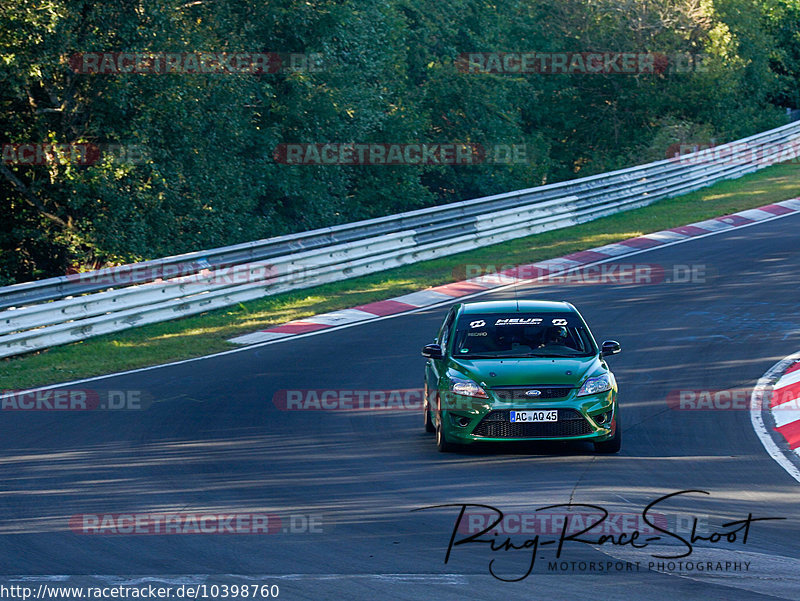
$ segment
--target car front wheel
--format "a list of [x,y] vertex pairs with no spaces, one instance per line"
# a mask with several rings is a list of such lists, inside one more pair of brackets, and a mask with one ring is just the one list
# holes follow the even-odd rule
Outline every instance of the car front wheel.
[[424,422],[424,427],[426,432],[431,433],[435,432],[436,429],[433,423],[431,411],[430,406],[428,401],[429,397],[427,383],[426,384],[424,389],[425,395],[423,404]]
[[440,419],[435,429],[436,433],[436,443],[438,451],[443,453],[450,452],[454,450],[454,444],[448,441],[446,437],[445,433],[443,429],[442,420]]

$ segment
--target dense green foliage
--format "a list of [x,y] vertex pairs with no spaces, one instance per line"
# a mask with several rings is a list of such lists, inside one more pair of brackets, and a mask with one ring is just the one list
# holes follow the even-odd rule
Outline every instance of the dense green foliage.
[[[91,143],[103,148],[143,149],[143,155],[106,152],[91,166],[53,160],[43,165],[0,164],[0,283],[27,280],[86,268],[156,257],[309,229],[556,181],[662,158],[671,144],[733,140],[784,123],[783,106],[797,106],[800,71],[800,3],[796,0],[563,0],[559,1],[473,0],[145,0],[135,3],[107,3],[82,0],[5,0],[0,7],[0,144],[46,143],[59,144]],[[283,165],[272,158],[279,143],[390,143],[425,142],[524,145],[527,160],[511,164],[379,166]],[[318,68],[261,73],[75,73],[68,62],[75,53],[104,52],[269,52],[315,54],[323,58]],[[463,71],[457,60],[462,52],[643,52],[692,57],[688,68],[636,74],[506,74]]]

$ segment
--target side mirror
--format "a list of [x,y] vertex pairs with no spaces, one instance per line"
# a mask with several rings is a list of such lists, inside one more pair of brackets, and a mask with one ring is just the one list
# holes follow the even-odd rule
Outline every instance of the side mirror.
[[424,346],[421,352],[422,356],[431,359],[443,359],[443,352],[441,347],[439,344],[433,343]]
[[621,352],[621,346],[619,342],[612,340],[607,340],[602,343],[601,351],[601,355],[604,356],[614,355]]

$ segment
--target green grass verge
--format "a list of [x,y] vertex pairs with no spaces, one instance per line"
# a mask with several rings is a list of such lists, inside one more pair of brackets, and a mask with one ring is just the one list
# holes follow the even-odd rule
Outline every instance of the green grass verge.
[[233,348],[226,339],[296,319],[384,299],[428,287],[463,279],[465,263],[504,265],[528,263],[561,256],[648,233],[800,196],[800,164],[784,164],[771,167],[736,180],[723,182],[696,192],[659,202],[651,206],[622,213],[570,228],[543,233],[455,255],[318,287],[279,295],[174,321],[151,325],[70,344],[23,356],[0,360],[0,389],[17,389],[43,385],[205,355]]

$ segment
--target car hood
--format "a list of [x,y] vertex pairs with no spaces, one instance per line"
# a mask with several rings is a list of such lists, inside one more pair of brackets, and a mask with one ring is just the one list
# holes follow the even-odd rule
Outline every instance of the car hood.
[[483,382],[491,388],[502,386],[549,385],[577,387],[586,375],[593,372],[603,365],[597,356],[575,358],[528,358],[452,360],[451,368],[479,383]]

